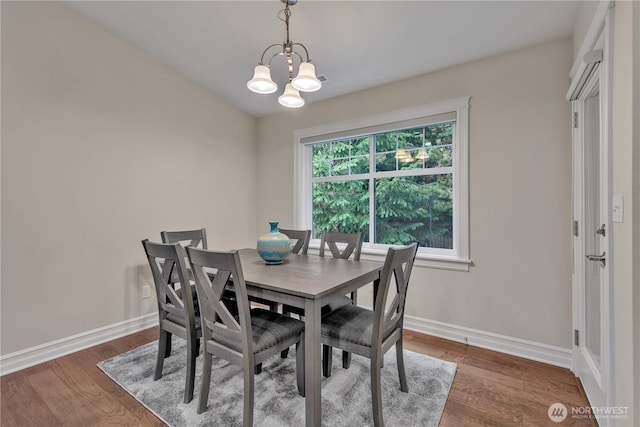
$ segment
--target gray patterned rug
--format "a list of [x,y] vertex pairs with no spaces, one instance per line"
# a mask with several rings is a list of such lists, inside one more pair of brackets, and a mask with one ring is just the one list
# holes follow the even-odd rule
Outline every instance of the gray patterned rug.
[[[200,414],[196,412],[200,387],[201,357],[198,356],[194,398],[188,405],[183,403],[183,398],[186,358],[184,340],[174,338],[172,354],[165,362],[163,376],[159,381],[152,381],[158,342],[153,342],[99,363],[99,368],[168,425],[173,427],[216,426],[238,426],[242,424],[243,397],[242,369],[218,358],[213,358],[212,379],[207,412]],[[382,371],[383,413],[386,426],[438,426],[456,370],[455,364],[405,350],[405,363],[409,393],[400,392],[394,348],[386,354]],[[354,355],[349,370],[342,369],[341,352],[335,349],[332,376],[322,381],[322,424],[328,426],[360,427],[372,425],[369,366],[369,359]],[[255,377],[254,425],[267,427],[304,426],[305,400],[298,395],[295,379],[295,352],[293,348],[287,360],[275,357],[263,363],[263,372]]]

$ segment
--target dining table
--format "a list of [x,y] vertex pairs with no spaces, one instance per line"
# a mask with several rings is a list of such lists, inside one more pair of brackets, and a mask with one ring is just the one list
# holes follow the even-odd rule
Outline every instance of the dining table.
[[375,295],[379,282],[383,263],[368,261],[357,261],[310,255],[291,254],[279,265],[268,265],[259,256],[256,249],[247,248],[238,250],[248,295],[304,309],[305,337],[305,412],[306,426],[321,426],[321,307],[368,284],[373,283]]

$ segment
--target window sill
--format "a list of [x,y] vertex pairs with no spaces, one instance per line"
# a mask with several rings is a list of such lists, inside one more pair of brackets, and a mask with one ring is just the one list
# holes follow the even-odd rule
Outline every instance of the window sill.
[[[414,267],[440,269],[454,271],[468,272],[471,265],[474,263],[470,260],[461,259],[449,256],[422,254],[418,253],[414,263]],[[386,257],[387,251],[364,248],[362,248],[361,259],[368,261],[384,262]],[[309,254],[319,255],[319,245],[311,243],[309,247]]]

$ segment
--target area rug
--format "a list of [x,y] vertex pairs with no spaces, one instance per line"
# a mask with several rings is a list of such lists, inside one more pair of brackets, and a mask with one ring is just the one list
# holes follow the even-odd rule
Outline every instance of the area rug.
[[[169,426],[174,427],[217,426],[242,426],[243,396],[243,380],[241,369],[219,358],[213,357],[212,376],[207,412],[197,415],[202,356],[198,357],[194,399],[188,404],[183,403],[186,357],[185,341],[174,338],[171,356],[164,363],[163,377],[157,381],[153,380],[157,348],[157,342],[153,342],[99,363],[99,368]],[[401,393],[400,388],[394,347],[386,355],[381,373],[384,425],[401,427],[414,426],[438,426],[457,367],[455,364],[405,350],[405,364],[409,393]],[[356,427],[373,425],[371,404],[369,360],[353,354],[350,369],[342,369],[341,351],[334,349],[333,369],[331,378],[322,378],[322,425],[334,427]],[[305,400],[298,394],[295,379],[295,352],[293,348],[288,358],[273,357],[264,363],[262,373],[255,376],[254,425],[269,427],[303,426],[305,422]]]

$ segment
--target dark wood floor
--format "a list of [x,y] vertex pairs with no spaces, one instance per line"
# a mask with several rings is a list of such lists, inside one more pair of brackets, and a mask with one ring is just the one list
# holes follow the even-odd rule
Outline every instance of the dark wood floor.
[[[546,414],[550,403],[560,402],[568,406],[584,406],[588,404],[574,375],[568,370],[412,332],[405,332],[405,348],[414,351],[457,363],[458,368],[441,422],[441,426],[526,426],[591,425],[589,421],[568,418],[561,424],[552,423]],[[55,426],[161,426],[164,424],[100,371],[96,366],[98,362],[157,339],[157,329],[153,328],[1,377],[1,402],[0,423],[2,427]]]

